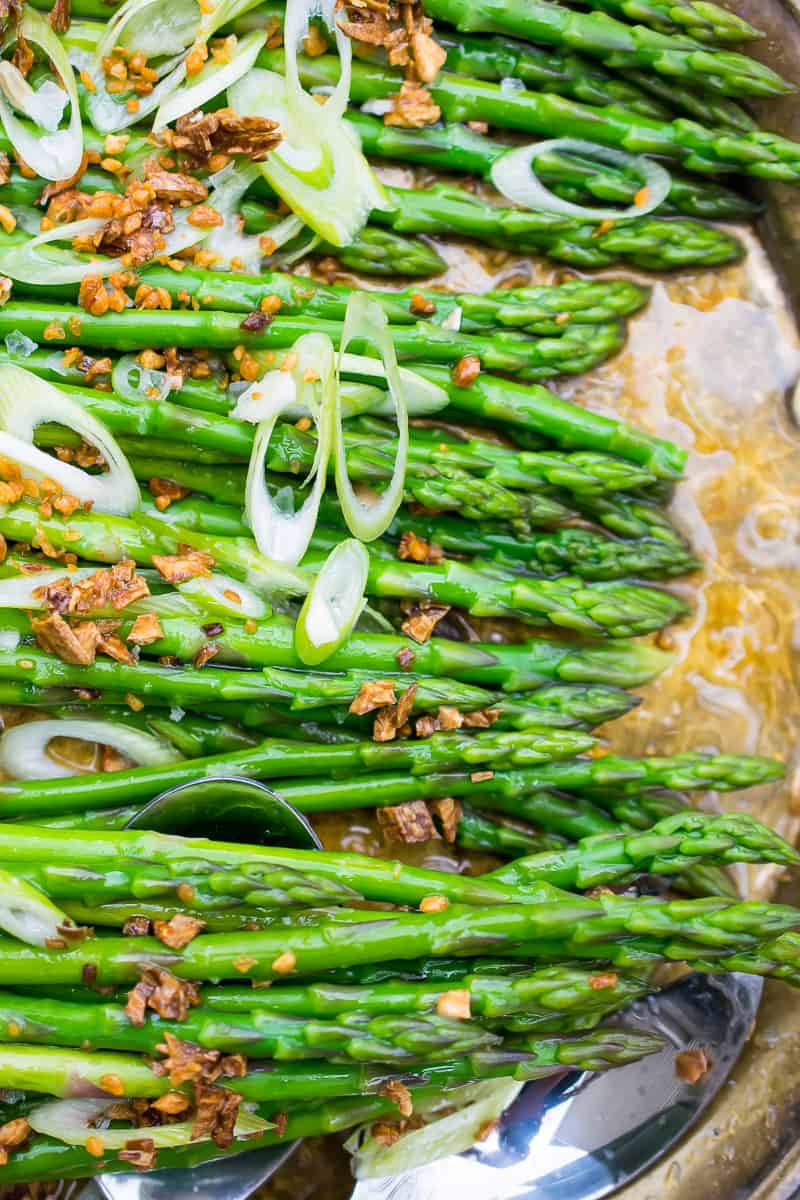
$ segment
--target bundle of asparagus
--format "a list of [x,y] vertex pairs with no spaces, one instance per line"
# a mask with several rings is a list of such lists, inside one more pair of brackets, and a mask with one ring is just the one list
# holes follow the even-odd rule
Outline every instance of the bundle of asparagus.
[[[16,935],[0,939],[0,1087],[24,1090],[2,1130],[7,1156],[3,1179],[16,1182],[156,1166],[192,1165],[217,1154],[365,1122],[406,1121],[436,1091],[457,1104],[460,1084],[497,1078],[525,1081],[564,1067],[602,1070],[657,1051],[661,1041],[601,1023],[633,999],[658,991],[657,964],[678,958],[714,970],[736,969],[795,978],[797,911],[783,906],[719,899],[673,902],[617,896],[605,889],[586,897],[559,890],[627,880],[643,872],[675,873],[690,865],[740,861],[794,864],[799,857],[784,841],[748,817],[690,814],[659,821],[647,834],[591,836],[571,850],[527,856],[505,870],[473,879],[346,854],[268,849],[151,834],[67,831],[16,825],[0,836],[4,861],[13,862],[14,875],[4,874],[0,923]],[[89,911],[96,926],[124,925],[122,937],[75,923]],[[223,933],[215,919],[234,916]],[[492,959],[474,958],[491,946]],[[76,1087],[94,1098],[75,1099]]]

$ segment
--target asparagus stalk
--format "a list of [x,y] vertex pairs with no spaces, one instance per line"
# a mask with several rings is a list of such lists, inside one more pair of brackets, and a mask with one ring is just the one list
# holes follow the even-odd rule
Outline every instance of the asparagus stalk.
[[[575,12],[554,3],[547,4],[540,0],[429,0],[428,16],[451,23],[464,32],[489,32],[525,38],[537,43],[566,47],[599,57],[607,66],[618,69],[641,67],[690,84],[699,84],[713,91],[735,96],[782,94],[790,87],[775,73],[743,55],[706,49],[694,39],[683,34],[668,36],[639,24],[631,26],[603,14]],[[682,23],[677,4],[635,5],[628,0],[593,0],[593,7],[606,3],[616,11],[635,10],[639,21],[647,6],[652,14],[668,12],[674,24]],[[708,5],[694,11],[708,21],[711,17]],[[742,27],[734,19],[724,27],[729,30]],[[687,20],[689,4],[679,7]],[[718,31],[723,27],[715,20],[714,28]]]
[[[459,124],[411,129],[387,126],[378,118],[353,109],[346,117],[358,132],[367,153],[375,157],[395,159],[488,178],[494,163],[508,150],[508,144],[474,132]],[[756,209],[753,202],[714,180],[672,174],[668,198],[653,219],[637,218],[618,227],[634,235],[620,249],[621,256],[653,253],[653,261],[631,260],[656,270],[681,266],[680,250],[669,237],[670,223],[659,218],[674,211],[685,216],[723,220],[752,218]],[[517,225],[516,233],[534,250],[544,250],[552,257],[585,266],[608,265],[616,260],[613,236],[607,244],[595,224],[552,214],[506,209],[501,211]],[[546,185],[578,203],[590,204],[597,200],[630,205],[641,185],[641,177],[590,158],[549,152],[538,157],[535,170]],[[679,223],[693,234],[686,247],[687,256],[696,254],[698,265],[702,265],[704,252],[718,255],[736,253],[736,241],[709,237],[710,232],[690,221]],[[390,188],[390,195],[396,206],[393,215],[374,212],[372,219],[405,229],[408,189]],[[266,232],[272,220],[270,211],[247,197],[241,211],[251,232]],[[646,231],[650,225],[668,238],[661,259],[656,245],[649,251]],[[701,103],[716,107],[731,103],[704,96]],[[435,198],[428,205],[432,223],[436,221],[437,205]],[[486,220],[491,223],[493,207],[479,203],[471,207],[487,209]],[[743,116],[736,123],[740,130],[752,129]],[[453,188],[444,188],[442,197],[458,195]],[[718,124],[733,124],[731,113]],[[700,118],[706,125],[711,115],[707,110]],[[563,187],[578,188],[570,193],[562,191]],[[463,192],[466,202],[474,198]]]
[[575,406],[542,387],[523,387],[509,380],[480,375],[467,387],[459,387],[446,370],[425,364],[415,369],[447,391],[450,402],[456,410],[490,421],[522,427],[548,438],[564,450],[581,449],[614,455],[645,467],[657,478],[671,480],[681,478],[687,455],[674,445],[627,424]]
[[[687,454],[672,443],[649,434],[625,422],[588,411],[539,386],[523,386],[506,379],[481,375],[468,387],[459,387],[445,368],[420,363],[412,368],[445,389],[454,409],[492,423],[509,424],[544,437],[566,451],[587,451],[629,461],[658,479],[675,480],[681,478]],[[143,396],[133,416],[121,400],[102,392],[62,385],[64,389],[107,425],[113,434],[143,434],[149,438],[177,438],[193,441],[207,449],[223,451],[229,458],[249,458],[253,432],[245,422],[164,401],[156,405]],[[282,436],[290,438],[291,453],[298,454],[304,443],[284,425],[281,429]],[[599,467],[599,459],[583,459]],[[33,369],[38,369],[41,363],[35,359]]]
[[[143,722],[172,740],[188,756],[220,752],[257,740],[248,730],[274,728],[276,721],[292,723],[292,713],[310,714],[321,725],[334,726],[343,720],[343,707],[348,707],[365,681],[392,678],[399,693],[416,683],[414,710],[434,710],[445,703],[465,711],[489,708],[497,711],[496,728],[591,728],[625,715],[638,701],[623,689],[601,685],[555,684],[516,696],[474,687],[457,681],[417,675],[356,671],[316,673],[265,667],[264,672],[206,667],[200,679],[195,670],[189,673],[190,682],[199,687],[181,688],[182,669],[141,662],[134,668],[122,663],[116,690],[83,686],[91,694],[79,701],[71,688],[20,681],[0,681],[0,704],[49,707],[55,716],[96,712],[98,706],[129,721],[133,716],[124,695],[135,695],[143,677],[151,684],[146,696],[171,708],[148,707]],[[186,709],[200,709],[214,717],[170,717],[173,700]],[[41,676],[61,661],[37,650],[35,664]],[[108,680],[111,664],[100,661],[101,680]],[[328,728],[325,736],[332,737],[335,730]]]
[[15,1044],[23,1043],[155,1054],[167,1033],[207,1048],[283,1061],[337,1057],[355,1061],[405,1064],[420,1059],[437,1062],[497,1046],[502,1038],[480,1024],[421,1012],[374,1014],[355,1011],[324,1020],[271,1012],[227,1013],[222,1015],[193,1009],[182,1022],[158,1021],[134,1027],[122,1006],[113,1004],[83,1005],[0,993],[0,1041]]
[[[742,106],[728,98],[685,85],[678,91],[663,78],[644,71],[613,72],[578,55],[552,48],[546,49],[500,37],[477,37],[437,28],[436,37],[447,53],[446,70],[457,75],[499,81],[505,78],[519,79],[531,90],[562,95],[594,106],[617,105],[639,114],[659,120],[672,120],[676,108],[685,110],[705,123],[747,130],[755,128],[754,121]],[[661,86],[654,89],[650,84],[654,78]]]
[[[638,686],[658,676],[672,661],[670,655],[647,644],[621,641],[586,645],[542,639],[517,644],[463,643],[436,637],[420,645],[400,636],[354,632],[326,664],[332,670],[360,669],[366,660],[375,671],[397,671],[400,651],[411,651],[415,672],[451,677],[484,686],[497,686],[510,691],[528,691],[546,682],[607,684],[622,687]],[[93,665],[79,668],[26,646],[23,657],[14,650],[0,650],[0,678],[53,686],[119,687],[114,680],[133,683],[135,678],[114,673],[125,664],[97,660]],[[293,645],[294,623],[275,614],[249,634],[243,624],[226,618],[224,636],[231,655],[257,666],[278,666],[303,669]],[[204,700],[263,699],[263,684],[257,672],[218,673],[212,666],[204,666],[202,673],[178,666],[168,669],[177,703],[192,694]],[[172,649],[164,653],[181,653],[191,660],[200,647],[194,622],[164,617],[160,622]],[[137,666],[133,692],[147,696],[165,675],[143,660]],[[249,638],[250,654],[243,648]]]
[[589,0],[588,8],[604,11],[637,24],[642,24],[664,33],[688,33],[699,40],[713,44],[757,39],[764,35],[741,17],[705,0]]
[[[240,346],[252,350],[288,350],[309,327],[304,317],[278,316],[260,331],[243,330],[239,313],[172,308],[169,312],[126,310],[97,317],[77,306],[28,301],[11,301],[0,310],[0,339],[17,330],[38,342],[47,341],[59,346],[76,345],[130,351],[167,345],[189,348],[198,346],[231,351]],[[526,338],[506,332],[483,336],[458,333],[421,322],[392,328],[392,338],[399,360],[406,361],[418,358],[453,365],[464,357],[476,356],[486,369],[518,374],[521,379],[534,380],[558,374],[583,372],[616,352],[622,344],[622,329],[616,321],[590,325],[569,324],[558,338]],[[338,346],[342,328],[338,322],[317,320],[314,324],[315,331],[327,333]],[[351,353],[373,354],[372,344],[363,339],[354,339],[349,345]]]
[[563,965],[542,967],[517,977],[465,973],[442,984],[393,980],[375,984],[347,985],[316,981],[303,985],[286,985],[260,991],[233,985],[204,989],[202,993],[203,1008],[217,1012],[241,1013],[260,1012],[303,1017],[330,1018],[354,1012],[381,1014],[435,1011],[444,992],[469,992],[469,1010],[474,1018],[496,1019],[519,1013],[532,1013],[565,1016],[605,1006],[611,1000],[619,1009],[654,987],[647,981],[623,975],[608,978],[600,989],[596,976],[590,970]]
[[687,810],[667,818],[643,833],[612,835],[586,839],[573,848],[522,858],[491,873],[492,878],[523,889],[530,881],[542,880],[574,890],[583,890],[643,873],[672,874],[703,861],[715,864],[757,861],[779,862],[788,865],[800,861],[800,857],[785,840],[744,813],[707,815]]
[[[471,907],[467,912],[460,905],[434,913],[395,913],[391,919],[370,920],[368,914],[360,925],[326,923],[298,929],[200,935],[180,952],[170,951],[154,938],[93,938],[64,950],[52,951],[5,938],[0,939],[0,985],[11,986],[37,983],[44,975],[54,984],[80,984],[88,969],[99,984],[120,984],[137,980],[143,963],[164,967],[181,978],[200,981],[241,978],[244,957],[253,961],[246,974],[259,981],[281,977],[286,954],[291,954],[297,975],[313,975],[333,967],[344,967],[390,959],[411,959],[427,954],[475,954],[490,945],[494,953],[520,947],[525,957],[538,957],[537,944],[558,945],[561,960],[569,960],[576,948],[592,948],[595,957],[605,955],[605,947],[632,934],[657,939],[667,957],[674,956],[673,943],[680,946],[680,957],[686,958],[686,947],[700,958],[748,949],[800,925],[800,912],[787,906],[752,902],[735,903],[713,898],[670,902],[654,902],[607,895],[584,899],[537,883],[524,904],[502,903]],[[341,856],[317,855],[317,871]]]
[[[526,882],[523,890],[504,883],[502,874],[470,878],[417,869],[349,854],[313,854],[145,834],[134,831],[68,831],[16,824],[8,833],[0,831],[0,844],[13,847],[16,873],[56,899],[80,898],[87,905],[131,897],[173,895],[180,884],[205,879],[209,882],[197,884],[190,902],[198,907],[228,907],[229,897],[247,905],[278,908],[329,901],[337,905],[354,897],[403,904],[418,903],[429,895],[441,895],[449,902],[484,906],[514,902],[536,903],[570,897],[534,877],[538,869],[556,869],[536,856],[527,878],[525,861],[510,870]],[[727,836],[730,855],[776,855],[784,863],[791,854],[783,842],[755,826]],[[596,847],[584,845],[568,855],[590,861]],[[653,860],[652,839],[648,859],[645,842],[641,843],[640,860]],[[709,843],[699,854],[714,855]],[[686,834],[687,855],[691,838]]]
[[[447,122],[481,121],[546,137],[570,136],[619,147],[634,153],[660,154],[679,160],[685,168],[707,174],[727,170],[792,181],[800,170],[800,146],[787,138],[759,130],[751,132],[709,128],[684,118],[668,122],[654,120],[614,106],[598,109],[563,97],[517,89],[503,89],[497,83],[441,72],[428,89]],[[398,92],[402,76],[381,64],[355,62],[350,97],[355,104],[373,98],[386,98]],[[300,61],[301,78],[307,86],[329,85],[338,70],[338,56],[325,55]],[[742,56],[710,53],[701,49],[690,53],[696,60],[721,67],[733,57],[761,71],[762,65]],[[262,52],[263,63],[273,69],[283,67],[282,51]],[[615,54],[608,60],[618,67],[644,65]],[[594,26],[608,28],[606,17],[591,17]],[[625,32],[655,37],[640,28]],[[533,9],[544,9],[544,0],[534,0]],[[546,5],[548,13],[555,14],[559,11],[554,4]],[[778,81],[783,93],[791,91],[790,85]],[[677,65],[678,55],[670,55],[670,67]],[[454,0],[436,0],[437,5],[458,2]],[[714,88],[709,74],[705,85]]]
[[[493,206],[458,187],[439,185],[422,190],[389,188],[389,194],[395,208],[385,212],[376,210],[371,219],[406,233],[462,236],[517,253],[540,254],[582,270],[625,263],[645,270],[660,271],[717,266],[738,261],[743,255],[742,243],[728,233],[694,220],[653,217],[636,218],[607,227],[549,213],[532,212],[525,209]],[[404,135],[408,132],[378,125],[370,127],[388,156],[435,164],[430,142]],[[459,126],[448,126],[443,130],[428,131],[426,138],[435,135],[443,148],[466,139]],[[453,154],[452,170],[459,169],[459,155]],[[380,132],[388,128],[390,136]],[[363,118],[357,122],[360,131]]]
[[[368,595],[433,601],[463,607],[476,616],[513,616],[532,625],[553,625],[589,635],[629,637],[659,629],[688,611],[680,599],[658,589],[619,581],[602,581],[587,585],[577,577],[563,576],[552,579],[524,577],[490,563],[461,564],[453,560],[427,565],[399,561],[371,553],[367,586]],[[183,543],[209,551],[217,565],[246,577],[269,595],[300,596],[307,594],[322,560],[319,554],[307,554],[302,567],[290,570],[257,554],[254,543],[244,539],[223,539],[180,529],[141,515],[126,521],[121,531],[127,552],[138,562],[151,562],[153,555],[175,553]],[[81,556],[93,556],[98,537],[103,538],[107,551],[116,535],[117,524],[125,519],[108,515],[75,513],[61,530],[60,542]],[[6,536],[12,526],[19,528],[20,511],[14,508],[7,517],[0,517],[0,529]],[[32,518],[31,539],[37,538],[39,509],[29,509]],[[143,527],[146,520],[147,528],[137,546],[130,530]],[[153,654],[163,653],[162,638],[150,648]],[[150,530],[158,536],[148,545]]]
[[[570,527],[544,532],[530,532],[523,517],[513,518],[513,529],[495,520],[462,520],[465,510],[476,511],[471,504],[460,507],[461,515],[411,513],[402,507],[387,534],[396,539],[409,530],[455,555],[491,560],[508,569],[544,575],[576,574],[588,581],[633,578],[660,579],[696,571],[700,565],[677,534],[669,535],[671,528],[666,520],[661,538],[653,537],[650,528],[643,531],[637,518],[616,499],[601,515],[626,531],[632,527],[637,540],[619,540],[593,530]],[[243,482],[244,471],[234,466],[194,468],[175,459],[154,459],[135,456],[128,459],[137,479],[163,478],[214,495],[232,497]],[[177,526],[229,537],[244,536],[249,532],[237,508],[194,497],[173,503],[164,514],[146,499],[141,510]],[[342,530],[341,509],[332,497],[324,497],[320,512],[323,522]],[[549,512],[542,520],[539,510],[552,499],[538,496],[527,517],[536,524],[551,525]],[[320,525],[310,545],[318,550],[331,541],[328,529]],[[452,500],[455,491],[448,486],[448,498]],[[428,486],[417,489],[427,496]]]
[[[169,764],[169,770],[162,766],[137,767],[92,777],[90,787],[93,805],[99,808],[148,799],[165,788],[218,773],[257,779],[277,779],[325,771],[405,768],[415,775],[467,764],[479,772],[482,766],[542,762],[559,755],[569,756],[589,747],[594,740],[588,735],[570,730],[551,730],[544,734],[512,731],[493,732],[481,731],[475,735],[437,734],[427,740],[384,743],[352,742],[324,745],[265,738],[257,747]],[[45,815],[75,810],[85,804],[88,781],[80,776],[46,780],[6,781],[0,784],[0,809],[6,816]]]
[[444,551],[495,560],[510,568],[527,566],[532,570],[548,575],[562,572],[575,573],[587,580],[630,578],[661,578],[693,572],[701,565],[677,537],[674,541],[643,538],[633,541],[621,541],[590,530],[575,528],[565,528],[553,531],[512,534],[499,522],[468,522],[456,516],[440,515],[407,515],[402,509],[394,521],[390,535],[412,530],[425,539],[442,547]]
[[[647,302],[648,291],[627,280],[591,280],[575,279],[556,286],[523,287],[478,295],[414,289],[397,292],[370,291],[370,296],[379,305],[392,325],[419,326],[419,299],[434,307],[429,324],[440,326],[449,315],[461,309],[461,330],[482,335],[503,326],[551,338],[565,332],[567,323],[601,324],[634,314]],[[235,313],[257,312],[263,299],[279,300],[281,315],[301,315],[310,320],[342,322],[353,289],[342,285],[317,283],[307,277],[268,271],[257,275],[206,270],[189,265],[179,272],[154,262],[140,273],[141,280],[153,287],[164,288],[175,301],[180,293],[198,302],[202,309]],[[20,284],[15,286],[15,293],[30,294],[41,301],[54,295],[76,303],[79,287]],[[0,234],[0,249],[25,243],[29,235],[17,230]]]
[[[158,1167],[190,1167],[212,1158],[314,1135],[337,1132],[365,1122],[397,1116],[396,1101],[376,1094],[396,1073],[374,1065],[337,1065],[325,1063],[310,1069],[307,1064],[287,1064],[278,1068],[253,1072],[243,1079],[229,1081],[236,1089],[269,1097],[259,1114],[269,1118],[294,1098],[309,1107],[289,1110],[285,1123],[243,1143],[237,1140],[224,1152],[208,1142],[159,1152]],[[415,1069],[411,1082],[415,1104],[439,1098],[443,1090],[479,1078],[508,1077],[523,1080],[547,1076],[561,1069],[604,1070],[661,1050],[663,1043],[653,1035],[612,1028],[595,1030],[576,1038],[549,1037],[517,1039],[513,1049]],[[4,1169],[4,1182],[15,1183],[46,1179],[82,1178],[93,1173],[126,1170],[129,1164],[107,1155],[104,1161],[94,1158],[82,1147],[70,1146],[39,1135],[27,1148],[13,1155]],[[110,1055],[87,1056],[72,1051],[56,1061],[54,1055],[45,1066],[39,1047],[13,1047],[19,1071],[42,1062],[42,1082],[59,1081],[70,1066],[82,1073],[97,1059],[108,1060]],[[123,1055],[112,1056],[126,1083],[129,1078],[144,1087],[139,1061]]]
[[[535,561],[535,574],[564,574],[574,555],[576,574],[589,579],[668,576],[698,569],[698,565],[664,511],[653,503],[617,493],[612,496],[585,496],[572,500],[573,510],[547,494],[531,493],[524,496],[488,483],[482,496],[479,482],[466,476],[458,478],[407,479],[419,505],[425,501],[440,510],[456,508],[461,516],[491,528],[498,511],[505,509],[515,537],[506,530],[504,539],[493,534],[484,546],[477,540],[480,529],[463,538],[459,533],[465,522],[419,512],[412,516],[401,509],[389,535],[407,528],[421,535],[426,528],[436,543],[435,529],[441,529],[443,541],[437,543],[464,556],[474,546],[482,556],[517,571],[525,560],[527,538],[541,548],[539,561]],[[140,511],[172,526],[228,537],[240,537],[249,533],[237,508],[195,497],[190,501],[173,503],[166,512],[161,512],[148,497],[142,500]],[[597,532],[569,527],[551,535],[532,533],[531,524],[545,528],[584,517],[627,540],[625,544],[600,537]],[[164,478],[189,479],[189,471],[170,469],[178,460],[141,460],[135,446],[136,464],[150,463]],[[340,506],[329,496],[323,498],[320,512],[326,524],[341,525]],[[225,466],[216,477],[224,481],[218,490],[231,495],[236,487],[235,467]],[[214,489],[211,468],[197,468],[193,483]],[[329,543],[331,534],[320,525],[315,534],[317,549]],[[130,438],[119,440],[123,450],[130,446]],[[500,546],[509,548],[508,556],[497,550]],[[372,549],[377,553],[382,544],[375,543]]]
[[755,127],[752,119],[740,105],[727,98],[685,86],[678,91],[671,89],[668,94],[652,94],[645,81],[650,78],[646,72],[611,72],[598,63],[569,52],[491,36],[477,37],[437,28],[436,38],[447,54],[445,69],[456,75],[496,81],[508,78],[520,80],[531,90],[562,95],[593,106],[618,105],[635,113],[658,120],[671,120],[678,107],[715,124],[747,129]]
[[[544,487],[560,488],[578,494],[601,494],[649,487],[656,482],[654,474],[646,467],[608,454],[587,451],[565,452],[518,450],[495,444],[484,438],[461,434],[432,424],[414,428],[411,434],[409,456],[411,466],[426,464],[441,467],[454,467],[469,471],[507,487],[534,490]],[[394,439],[394,431],[384,420],[363,415],[350,423],[349,432],[354,441],[378,449]]]

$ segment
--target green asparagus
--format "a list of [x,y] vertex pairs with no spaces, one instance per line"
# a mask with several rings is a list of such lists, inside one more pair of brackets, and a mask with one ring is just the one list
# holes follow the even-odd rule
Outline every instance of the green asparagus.
[[[80,307],[29,301],[11,301],[0,310],[0,339],[17,330],[38,342],[47,341],[59,346],[75,345],[128,351],[170,345],[189,349],[200,345],[217,350],[233,350],[240,346],[250,350],[288,350],[309,327],[304,317],[276,317],[261,330],[249,331],[237,313],[173,308],[168,314],[158,311],[109,311],[99,318]],[[422,358],[453,365],[468,355],[478,357],[486,369],[518,374],[524,380],[536,380],[560,373],[581,373],[615,353],[622,344],[622,329],[616,321],[591,325],[569,324],[561,337],[526,338],[509,331],[480,337],[419,323],[392,328],[394,347],[401,362]],[[338,322],[317,320],[314,331],[328,334],[337,346],[342,327]],[[349,345],[350,352],[371,354],[371,344],[363,339],[355,339]]]
[[[631,26],[600,13],[582,13],[542,0],[427,0],[427,12],[430,17],[451,23],[464,32],[489,32],[525,38],[537,43],[567,47],[599,57],[609,67],[619,69],[642,67],[690,84],[700,84],[712,90],[736,96],[782,94],[791,88],[771,70],[742,55],[710,50],[682,32],[670,37],[639,24]],[[625,0],[593,0],[593,5],[613,7],[615,11],[633,10],[640,21],[646,11],[679,24],[695,19],[709,22],[714,16],[714,29],[722,28],[709,5],[696,6],[661,3],[640,4]],[[725,13],[724,27],[732,32],[742,27],[736,18]]]

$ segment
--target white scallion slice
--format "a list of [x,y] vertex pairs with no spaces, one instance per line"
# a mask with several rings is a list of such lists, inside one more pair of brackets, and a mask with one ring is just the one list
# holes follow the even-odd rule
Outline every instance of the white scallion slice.
[[[26,468],[34,478],[54,480],[65,492],[78,498],[82,503],[91,501],[94,510],[126,516],[139,506],[139,487],[125,456],[108,430],[72,397],[63,393],[55,386],[19,366],[0,366],[0,454]],[[34,429],[45,421],[65,426],[83,437],[100,451],[109,469],[103,474],[91,475],[81,469],[45,453],[33,445]]]
[[[117,360],[112,371],[112,387],[115,393],[131,403],[137,403],[146,398],[158,402],[168,397],[173,390],[180,387],[181,381],[180,376],[172,376],[166,372],[141,366],[134,355],[126,355]],[[130,372],[136,372],[137,383],[132,385]]]
[[[548,212],[588,220],[621,220],[644,216],[659,206],[667,197],[671,184],[670,172],[651,159],[580,139],[566,137],[543,141],[509,150],[497,159],[491,169],[490,178],[495,187],[507,198],[532,211]],[[562,199],[547,189],[535,173],[535,161],[543,152],[580,155],[634,171],[642,177],[641,202],[622,209],[584,206]]]
[[[186,55],[195,42],[206,43],[215,31],[257,4],[260,0],[219,0],[202,11],[196,0],[126,0],[107,24],[103,35],[97,43],[90,73],[95,90],[87,94],[86,105],[92,123],[99,132],[108,133],[135,124],[164,105],[186,79]],[[159,80],[150,94],[138,98],[139,102],[136,112],[129,112],[126,103],[116,100],[107,90],[102,61],[116,46],[145,54],[158,72]],[[227,85],[223,83],[210,94],[206,87],[209,77],[202,70],[204,95],[197,94],[193,104],[204,103]]]
[[47,133],[54,133],[58,128],[68,101],[67,93],[51,80],[46,80],[35,90],[18,68],[11,61],[3,60],[0,64],[0,89],[17,110],[21,112]]
[[211,59],[199,74],[191,78],[161,102],[153,122],[153,131],[157,132],[193,110],[199,110],[212,99],[232,85],[252,68],[264,43],[263,31],[255,31],[239,40],[229,61],[222,62]]
[[402,502],[408,457],[409,435],[405,391],[385,313],[366,293],[355,293],[348,302],[340,343],[339,370],[348,345],[354,338],[364,338],[373,344],[380,353],[389,393],[394,409],[398,432],[395,462],[390,483],[373,504],[364,503],[357,495],[349,478],[346,459],[341,400],[337,386],[336,418],[334,436],[335,478],[339,501],[347,526],[354,535],[363,541],[371,541],[379,537],[390,524]]
[[[357,136],[343,119],[349,96],[352,64],[352,46],[349,38],[339,29],[334,0],[287,0],[284,28],[285,56],[285,76],[255,68],[229,90],[230,103],[242,115],[269,115],[280,123],[286,138],[260,167],[266,180],[295,213],[323,240],[339,247],[351,243],[373,209],[390,209],[391,203],[364,156]],[[297,57],[310,22],[317,15],[334,32],[341,65],[339,81],[322,107],[300,82]]]
[[[107,222],[97,218],[88,218],[58,226],[30,237],[20,237],[0,246],[0,272],[19,282],[46,286],[76,284],[88,275],[105,277],[119,270],[119,259],[111,257],[94,257],[51,244],[97,233]],[[209,229],[193,226],[188,220],[189,210],[175,211],[175,227],[164,239],[164,246],[159,254],[169,257],[209,237]]]
[[0,929],[25,943],[44,947],[49,939],[58,939],[60,927],[73,925],[71,919],[62,911],[39,889],[5,870],[0,869]]
[[[216,269],[227,269],[235,259],[238,269],[254,274],[260,273],[264,254],[259,237],[242,233],[244,221],[238,211],[242,197],[260,173],[258,165],[231,163],[209,178],[212,188],[207,202],[223,215],[223,225],[212,228],[206,243],[207,250],[221,257]],[[290,213],[269,230],[269,236],[277,248],[298,235],[304,228],[303,221]]]
[[[45,589],[64,577],[66,571],[62,568],[38,572],[31,574],[22,573],[18,575],[0,578],[0,609],[7,608],[40,610],[46,606],[46,600],[34,594]],[[93,566],[72,569],[69,574],[70,582],[76,582],[95,574],[98,568]]]
[[332,655],[348,637],[365,605],[365,593],[369,564],[369,554],[361,542],[351,538],[343,541],[333,549],[321,567],[300,612],[295,627],[295,649],[301,661],[308,666],[318,665]]
[[[336,384],[334,348],[327,335],[310,333],[298,339],[290,352],[295,363],[291,370],[271,370],[241,395],[232,416],[258,422],[248,469],[245,493],[245,516],[261,553],[272,560],[292,565],[299,563],[306,552],[315,528],[325,484],[332,443],[332,431]],[[267,486],[265,475],[265,461],[278,417],[289,407],[307,408],[316,426],[317,444],[314,461],[306,481],[311,487],[309,495],[297,511],[287,511],[277,505]]]
[[[441,410],[450,402],[446,390],[408,368],[399,367],[398,372],[403,388],[404,399],[409,416],[424,416]],[[388,375],[382,360],[361,355],[342,353],[339,362],[340,376],[361,380],[368,378],[386,380]],[[370,409],[362,408],[352,411],[369,411],[375,415],[390,416],[395,414],[395,405],[388,390],[381,389],[382,395],[380,402]],[[352,414],[346,410],[351,383],[340,382],[344,418]]]
[[47,747],[54,738],[73,738],[109,746],[131,758],[136,764],[144,766],[165,764],[180,761],[182,756],[175,748],[154,735],[125,724],[92,719],[66,718],[27,722],[10,728],[0,736],[0,767],[10,778],[25,779],[49,779],[81,774],[77,768],[70,768],[65,762],[58,762],[47,753]]
[[58,35],[52,30],[46,18],[32,8],[26,7],[20,23],[20,32],[28,42],[40,48],[44,52],[63,84],[70,107],[70,117],[67,127],[62,130],[40,126],[46,130],[38,137],[16,116],[8,99],[6,88],[10,88],[16,105],[33,117],[30,98],[19,83],[7,69],[4,78],[5,87],[0,90],[0,116],[5,132],[14,148],[25,163],[41,177],[50,180],[69,179],[79,168],[83,153],[83,134],[76,81],[71,63]]
[[271,611],[269,606],[261,596],[241,581],[219,572],[213,572],[210,577],[196,577],[177,585],[179,592],[193,600],[201,601],[201,607],[207,607],[229,615],[237,615],[248,618],[263,619],[269,616]]
[[[45,1102],[27,1114],[28,1121],[34,1131],[71,1145],[83,1146],[92,1134],[102,1141],[104,1149],[111,1151],[122,1150],[127,1142],[140,1136],[141,1128],[134,1125],[97,1128],[111,1102],[110,1097],[105,1099],[70,1099]],[[177,1147],[210,1139],[210,1135],[192,1138],[192,1131],[194,1124],[194,1120],[147,1128],[147,1136],[157,1148]],[[269,1122],[242,1108],[239,1112],[234,1129],[234,1136],[239,1137],[262,1132],[273,1127]],[[106,1075],[114,1072],[114,1055],[109,1054]]]
[[[381,1178],[409,1171],[448,1156],[465,1152],[473,1146],[482,1128],[500,1116],[516,1097],[524,1085],[509,1079],[499,1079],[467,1086],[442,1093],[438,1107],[447,1108],[447,1115],[436,1118],[435,1110],[418,1114],[432,1118],[429,1123],[404,1135],[391,1146],[382,1145],[372,1135],[370,1126],[362,1126],[347,1140],[346,1147],[353,1155],[353,1171],[357,1179]],[[456,1112],[449,1111],[455,1105]]]

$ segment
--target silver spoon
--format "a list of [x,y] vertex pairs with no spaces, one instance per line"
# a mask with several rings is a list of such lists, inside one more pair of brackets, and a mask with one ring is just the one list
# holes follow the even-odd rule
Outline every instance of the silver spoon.
[[[322,845],[307,820],[280,796],[259,782],[238,778],[218,777],[175,787],[154,798],[129,821],[126,828],[142,828],[159,832],[263,845],[270,844],[320,850]],[[145,1174],[133,1173],[100,1175],[83,1191],[81,1200],[187,1200],[191,1197],[210,1200],[246,1200],[283,1164],[299,1143],[294,1143],[226,1157],[189,1169],[172,1169]]]
[[[626,1013],[623,1023],[628,1027],[656,1032],[665,1037],[667,1045],[661,1053],[604,1074],[568,1072],[526,1086],[488,1139],[462,1155],[449,1157],[400,1175],[358,1182],[350,1200],[444,1200],[452,1194],[463,1200],[597,1200],[623,1187],[669,1149],[692,1125],[722,1087],[752,1030],[761,994],[763,980],[745,975],[711,976],[693,974],[658,995],[636,1002]],[[712,1068],[696,1084],[683,1083],[676,1074],[675,1057],[681,1050],[705,1049]]]

